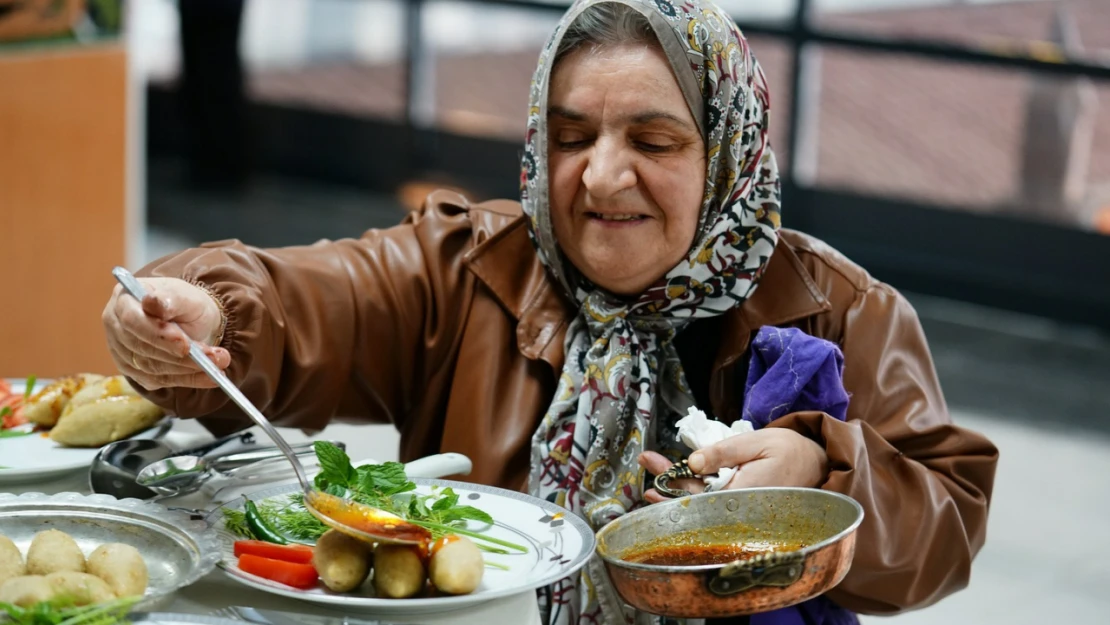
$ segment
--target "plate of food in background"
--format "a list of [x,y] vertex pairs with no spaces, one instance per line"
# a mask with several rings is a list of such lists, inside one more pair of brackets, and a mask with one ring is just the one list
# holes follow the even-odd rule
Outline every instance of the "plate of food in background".
[[0,484],[43,481],[89,467],[100,448],[109,443],[128,438],[159,438],[171,427],[162,409],[138,395],[123,376],[82,373],[53,380],[38,381],[34,378],[7,380],[0,379]]

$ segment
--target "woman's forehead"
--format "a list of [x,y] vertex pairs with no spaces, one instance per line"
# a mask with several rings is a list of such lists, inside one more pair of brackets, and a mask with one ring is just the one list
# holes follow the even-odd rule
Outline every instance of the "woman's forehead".
[[602,116],[611,122],[640,125],[659,123],[677,125],[696,132],[696,125],[682,92],[662,51],[656,46],[624,45],[598,49],[578,50],[561,60],[555,70],[548,95],[548,118],[576,122],[599,123]]

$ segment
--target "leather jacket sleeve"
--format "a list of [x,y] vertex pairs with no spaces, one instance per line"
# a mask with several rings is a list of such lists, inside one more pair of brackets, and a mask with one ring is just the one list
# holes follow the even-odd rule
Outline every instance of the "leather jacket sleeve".
[[988,508],[999,451],[985,437],[952,424],[922,329],[914,310],[900,294],[883,284],[872,283],[845,312],[839,334],[845,358],[844,383],[851,396],[847,421],[843,422],[821,413],[800,413],[784,417],[770,426],[789,427],[825,444],[830,474],[822,488],[849,495],[862,504],[866,516],[858,531],[855,559],[846,579],[826,596],[844,607],[861,613],[886,614],[927,606],[968,585],[971,562],[985,541]]
[[[222,344],[232,354],[229,378],[277,425],[318,431],[334,419],[396,423],[403,434],[405,413],[429,372],[442,365],[458,333],[460,301],[470,289],[458,287],[470,275],[460,268],[465,250],[473,244],[471,222],[466,210],[447,203],[430,202],[426,210],[410,214],[399,227],[367,231],[361,238],[320,242],[314,245],[273,249],[255,248],[234,240],[214,242],[161,259],[140,270],[136,275],[178,277],[203,286],[219,299],[228,318]],[[244,415],[220,390],[166,389],[142,393],[177,416],[199,418],[213,432],[233,431],[246,425]]]

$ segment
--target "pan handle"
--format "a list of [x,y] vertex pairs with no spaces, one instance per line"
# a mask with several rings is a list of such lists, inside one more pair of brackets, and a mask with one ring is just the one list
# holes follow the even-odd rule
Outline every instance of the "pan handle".
[[750,589],[763,586],[785,587],[799,581],[805,569],[805,554],[801,551],[786,551],[761,554],[749,559],[734,561],[723,567],[716,576],[710,579],[708,585],[711,592],[719,596],[733,595]]

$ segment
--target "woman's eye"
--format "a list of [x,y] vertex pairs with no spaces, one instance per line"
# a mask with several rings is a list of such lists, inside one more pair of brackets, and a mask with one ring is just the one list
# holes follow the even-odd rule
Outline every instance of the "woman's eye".
[[561,133],[556,136],[556,143],[560,149],[576,149],[584,147],[588,144],[589,140],[586,136],[580,133]]
[[670,151],[673,147],[673,145],[665,143],[659,143],[648,141],[636,141],[635,143],[638,148],[646,152],[653,153],[660,153]]

